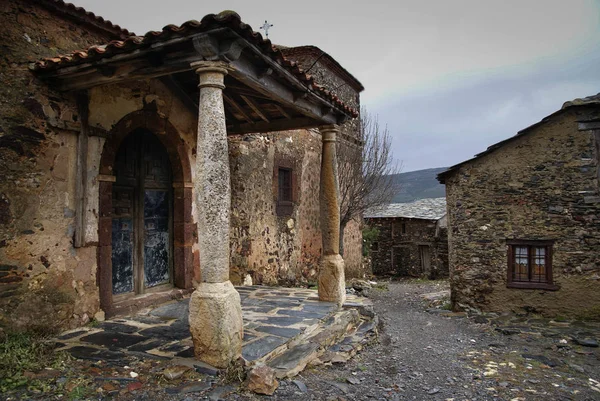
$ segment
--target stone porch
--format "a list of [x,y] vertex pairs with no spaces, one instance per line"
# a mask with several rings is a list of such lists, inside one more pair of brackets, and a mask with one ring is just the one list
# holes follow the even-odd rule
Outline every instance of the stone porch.
[[[265,363],[272,367],[280,378],[293,376],[303,370],[307,364],[317,361],[345,360],[355,354],[376,330],[377,320],[372,312],[371,303],[367,298],[349,295],[341,310],[336,303],[318,301],[318,291],[304,288],[250,286],[236,288],[241,298],[244,329],[242,356],[247,364]],[[194,349],[189,327],[189,297],[182,299],[144,310],[137,314],[108,320],[97,325],[65,332],[57,338],[61,350],[67,350],[74,358],[98,361],[115,361],[135,357],[142,359],[170,360],[172,364],[194,367],[202,373],[217,374],[219,370],[194,358]]]

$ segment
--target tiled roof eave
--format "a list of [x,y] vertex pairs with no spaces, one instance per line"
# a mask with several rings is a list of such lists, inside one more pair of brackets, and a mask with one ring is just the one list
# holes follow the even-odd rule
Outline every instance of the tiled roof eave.
[[117,55],[131,53],[169,42],[174,39],[187,40],[196,33],[211,32],[219,28],[229,28],[258,49],[264,56],[268,57],[288,72],[304,87],[330,104],[336,109],[351,117],[358,117],[358,111],[346,105],[337,95],[315,82],[314,78],[302,70],[296,63],[285,58],[280,50],[273,47],[269,39],[263,39],[261,34],[253,31],[250,26],[242,22],[239,16],[233,12],[225,12],[217,15],[209,14],[200,21],[188,21],[180,26],[170,25],[165,26],[162,31],[150,31],[142,37],[134,36],[121,40],[112,41],[102,46],[93,46],[85,50],[79,51],[66,55],[42,59],[34,63],[31,67],[33,72],[46,75],[51,74],[63,69],[88,63],[92,64],[111,59]]

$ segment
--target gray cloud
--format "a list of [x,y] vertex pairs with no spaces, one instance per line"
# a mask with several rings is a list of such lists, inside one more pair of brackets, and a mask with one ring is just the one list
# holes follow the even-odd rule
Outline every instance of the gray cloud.
[[159,29],[168,24],[177,24],[227,9],[234,10],[257,31],[266,18],[274,25],[270,37],[274,43],[291,46],[313,44],[328,52],[364,84],[363,102],[372,113],[379,114],[381,124],[387,124],[394,135],[395,158],[404,161],[404,171],[453,164],[466,159],[558,109],[564,101],[600,92],[599,63],[600,38],[599,19],[600,3],[596,0],[441,0],[435,1],[389,0],[350,1],[344,0],[306,0],[301,3],[283,0],[168,0],[69,0],[139,34]]
[[405,95],[399,94],[380,99],[369,107],[379,115],[380,121],[386,121],[393,136],[393,146],[395,157],[403,162],[405,172],[423,168],[454,165],[484,150],[490,145],[516,134],[520,130],[537,122],[547,115],[559,109],[565,101],[600,92],[600,46],[595,46],[594,51],[566,60],[554,60],[505,72],[481,74],[475,79],[464,80],[450,87],[424,90]]

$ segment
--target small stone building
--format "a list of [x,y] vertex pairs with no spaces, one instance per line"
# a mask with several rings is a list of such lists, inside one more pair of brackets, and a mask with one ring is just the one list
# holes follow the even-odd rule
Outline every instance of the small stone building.
[[365,222],[367,226],[377,229],[379,233],[370,250],[373,274],[392,274],[400,276],[439,278],[448,275],[448,256],[446,218],[446,203],[445,198],[424,199],[409,203],[402,203],[390,204],[371,209],[365,213]]
[[438,179],[446,185],[448,217],[449,254],[452,300],[455,308],[471,307],[486,311],[503,312],[528,312],[586,318],[600,318],[600,95],[565,103],[561,109],[510,138],[489,147],[486,151],[439,174]]
[[[341,303],[344,297],[344,266],[360,276],[361,253],[339,254],[339,211],[336,146],[361,147],[356,128],[362,84],[329,55],[315,47],[300,48],[287,55],[246,25],[235,12],[224,12],[138,36],[63,0],[6,0],[0,3],[0,44],[3,56],[0,61],[0,288],[0,327],[53,330],[86,324],[91,318],[118,314],[192,292],[190,322],[197,355],[218,367],[239,356],[242,328],[239,296],[231,284],[247,283],[277,285],[319,282],[320,299]],[[347,250],[359,248],[363,240],[356,225],[350,226],[344,236]],[[295,60],[313,66],[308,75]]]

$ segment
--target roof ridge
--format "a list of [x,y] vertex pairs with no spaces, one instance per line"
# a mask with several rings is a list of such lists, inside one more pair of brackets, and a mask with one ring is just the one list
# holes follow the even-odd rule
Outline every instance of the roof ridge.
[[34,0],[34,2],[52,10],[60,12],[66,15],[77,19],[85,24],[89,24],[119,38],[123,39],[135,35],[134,33],[111,22],[96,14],[76,5],[60,0]]

